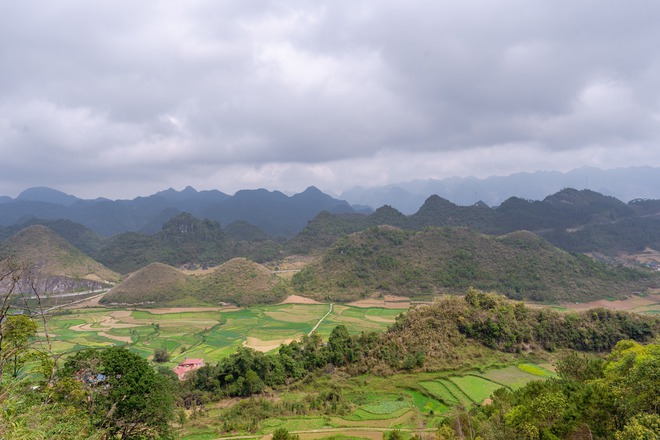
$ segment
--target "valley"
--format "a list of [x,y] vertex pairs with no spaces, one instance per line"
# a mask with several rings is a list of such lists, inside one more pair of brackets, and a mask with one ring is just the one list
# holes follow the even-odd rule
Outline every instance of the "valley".
[[[657,203],[642,200],[629,205],[593,192],[566,189],[539,202],[511,199],[496,208],[458,206],[432,195],[416,213],[406,216],[385,205],[372,213],[320,212],[293,237],[273,237],[240,218],[228,225],[173,210],[155,217],[163,226],[155,233],[125,231],[106,238],[68,220],[31,221],[5,227],[0,272],[3,291],[0,357],[0,393],[7,397],[0,407],[13,421],[0,427],[16,438],[34,438],[25,433],[65,429],[77,434],[45,437],[92,438],[135,427],[147,437],[171,436],[192,440],[227,438],[288,438],[445,439],[467,438],[465,428],[488,439],[523,438],[530,426],[563,438],[593,426],[591,418],[620,417],[620,426],[605,426],[607,435],[645,423],[651,399],[623,408],[646,392],[629,392],[639,383],[652,390],[651,375],[637,371],[654,355],[660,331],[660,274],[657,270]],[[640,376],[618,395],[611,391],[623,386],[617,372]],[[560,417],[533,408],[549,399]],[[574,393],[601,393],[604,405]],[[149,418],[130,419],[135,411],[151,412]],[[613,368],[625,353],[626,366]],[[24,415],[32,410],[40,415],[32,420]],[[262,202],[273,195],[261,191]]]

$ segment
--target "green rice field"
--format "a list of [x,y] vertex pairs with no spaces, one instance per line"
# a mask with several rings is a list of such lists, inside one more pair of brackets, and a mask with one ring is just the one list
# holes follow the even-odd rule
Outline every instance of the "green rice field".
[[[264,352],[275,350],[283,343],[287,343],[309,333],[329,311],[330,304],[282,304],[244,309],[200,309],[193,311],[182,309],[139,310],[94,308],[77,310],[52,316],[48,320],[48,331],[55,353],[71,353],[90,347],[124,345],[146,357],[151,356],[156,348],[167,348],[174,364],[184,358],[203,358],[208,362],[214,362],[235,352],[237,347],[245,345]],[[403,310],[398,309],[366,308],[335,305],[316,330],[325,339],[336,325],[345,325],[351,333],[385,330]]]

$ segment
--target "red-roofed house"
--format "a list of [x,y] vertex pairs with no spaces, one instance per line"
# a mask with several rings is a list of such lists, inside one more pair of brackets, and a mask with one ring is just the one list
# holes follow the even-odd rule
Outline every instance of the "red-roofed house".
[[179,380],[184,380],[184,375],[189,372],[201,368],[204,364],[204,359],[199,359],[192,358],[190,359],[185,359],[184,361],[180,362],[178,366],[173,368],[173,370],[178,376]]

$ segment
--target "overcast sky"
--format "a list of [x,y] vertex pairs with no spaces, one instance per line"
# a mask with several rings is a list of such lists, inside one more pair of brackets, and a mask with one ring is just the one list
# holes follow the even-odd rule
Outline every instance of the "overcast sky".
[[0,194],[13,196],[31,186],[48,186],[82,197],[130,198],[168,188],[218,189],[231,194],[241,188],[263,188],[297,192],[310,185],[337,193],[356,185],[368,187],[416,179],[500,175],[521,171],[552,170],[566,171],[585,165],[607,168],[638,165],[660,166],[660,2],[652,0],[620,1],[489,0],[477,1],[246,1],[0,0]]

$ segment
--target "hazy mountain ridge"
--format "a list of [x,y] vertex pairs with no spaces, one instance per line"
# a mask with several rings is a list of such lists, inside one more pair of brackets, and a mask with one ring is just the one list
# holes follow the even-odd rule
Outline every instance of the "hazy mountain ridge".
[[354,205],[361,204],[375,207],[390,205],[407,214],[412,214],[431,195],[438,195],[459,205],[471,205],[481,200],[490,206],[497,206],[507,199],[514,196],[524,199],[539,200],[550,194],[555,193],[565,188],[584,188],[615,197],[626,202],[638,198],[660,199],[660,168],[650,167],[634,167],[605,170],[591,167],[583,167],[565,173],[554,171],[539,171],[531,173],[518,173],[507,176],[493,176],[481,179],[475,177],[417,180],[378,187],[365,188],[357,187],[342,192],[339,197]]
[[312,218],[321,211],[342,212],[355,212],[346,201],[335,199],[313,187],[289,197],[278,191],[270,191],[263,189],[238,191],[233,197],[216,190],[198,192],[190,186],[180,192],[170,189],[145,197],[140,197],[130,200],[111,200],[105,199],[85,200],[48,188],[32,188],[25,191],[15,199],[5,200],[0,204],[0,225],[8,226],[27,222],[34,218],[50,220],[65,219],[79,223],[104,236],[110,236],[125,232],[158,233],[161,225],[179,212],[188,212],[197,217],[218,221],[225,226],[235,221],[242,220],[257,226],[272,237],[288,238],[294,235]]

